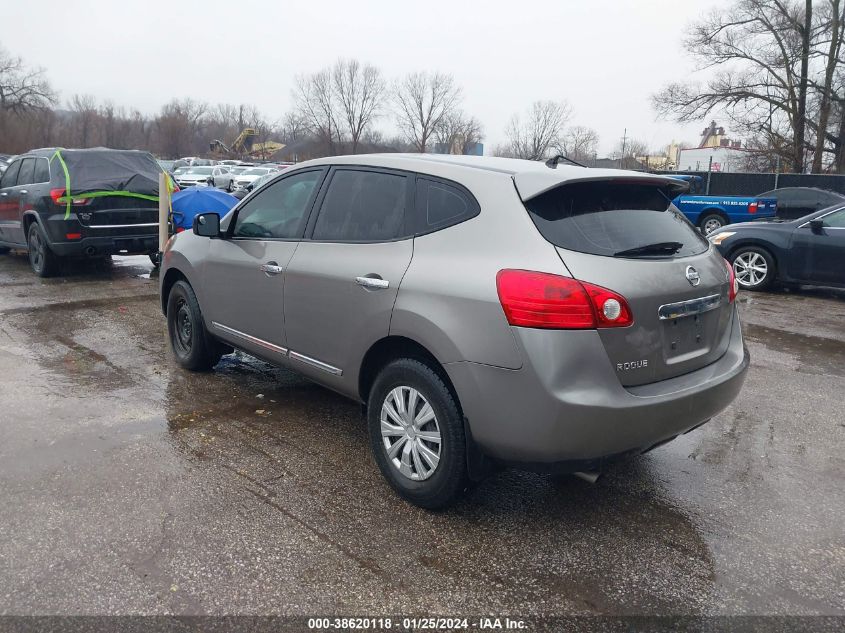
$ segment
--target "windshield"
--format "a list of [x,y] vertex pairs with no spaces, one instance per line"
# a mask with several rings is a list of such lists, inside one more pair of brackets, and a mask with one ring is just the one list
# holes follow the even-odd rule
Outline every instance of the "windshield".
[[269,169],[255,168],[253,169],[249,169],[243,172],[242,171],[242,175],[252,175],[261,176],[269,173]]
[[528,201],[526,207],[537,228],[548,241],[561,248],[596,255],[622,257],[652,257],[656,258],[681,257],[704,253],[710,244],[670,201],[675,194],[660,185],[604,181],[563,185]]
[[191,169],[188,173],[192,174],[201,175],[212,175],[212,167],[196,167]]

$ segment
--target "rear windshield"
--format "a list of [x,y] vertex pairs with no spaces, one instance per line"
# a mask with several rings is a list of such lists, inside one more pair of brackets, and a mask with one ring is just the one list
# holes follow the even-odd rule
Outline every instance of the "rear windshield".
[[[626,257],[680,257],[704,253],[710,244],[671,202],[673,195],[668,188],[650,185],[602,181],[569,184],[558,187],[526,202],[526,206],[533,221],[544,238],[556,246],[570,250],[596,255]],[[663,245],[662,249],[646,249],[650,245]]]

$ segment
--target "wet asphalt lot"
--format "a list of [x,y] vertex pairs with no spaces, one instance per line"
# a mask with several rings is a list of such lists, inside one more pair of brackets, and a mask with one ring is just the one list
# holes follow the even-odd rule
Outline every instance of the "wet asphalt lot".
[[433,514],[407,505],[389,492],[370,455],[359,406],[294,375],[243,355],[227,357],[213,374],[192,374],[179,369],[168,355],[165,326],[147,258],[116,258],[110,267],[77,266],[58,279],[40,280],[31,275],[24,255],[0,256],[0,614],[518,614],[526,617],[578,614],[844,614],[845,603],[845,293],[819,290],[741,295],[741,310],[753,364],[742,395],[732,406],[707,425],[642,457],[613,467],[595,486],[575,478],[505,471],[484,482],[451,510]]

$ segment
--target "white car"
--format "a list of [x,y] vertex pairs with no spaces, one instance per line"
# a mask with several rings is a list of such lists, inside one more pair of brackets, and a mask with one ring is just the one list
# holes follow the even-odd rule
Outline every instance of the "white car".
[[184,188],[192,186],[212,186],[223,189],[231,192],[234,186],[233,177],[226,166],[217,165],[219,166],[207,166],[193,167],[184,172],[177,175],[176,180],[180,188]]
[[235,188],[240,189],[244,189],[258,178],[275,171],[269,168],[259,167],[254,167],[246,170],[237,175],[235,179]]

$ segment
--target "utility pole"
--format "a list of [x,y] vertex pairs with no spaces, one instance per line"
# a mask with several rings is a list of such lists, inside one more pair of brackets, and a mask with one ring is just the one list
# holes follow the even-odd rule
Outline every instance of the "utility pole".
[[627,136],[627,128],[624,128],[622,142],[622,148],[620,162],[620,169],[624,169],[625,160],[625,156]]

